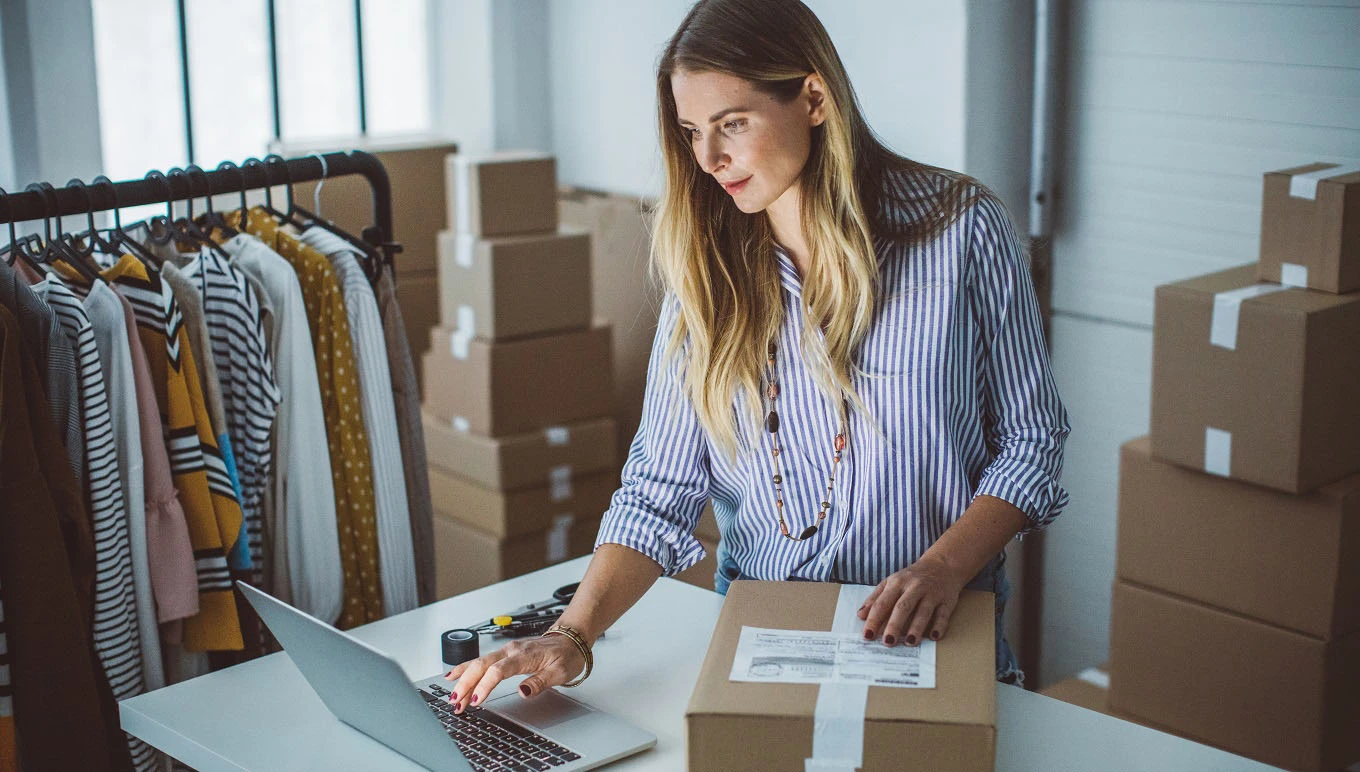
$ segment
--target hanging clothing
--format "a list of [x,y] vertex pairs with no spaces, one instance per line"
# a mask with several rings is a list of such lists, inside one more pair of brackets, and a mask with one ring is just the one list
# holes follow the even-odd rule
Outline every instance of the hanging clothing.
[[190,650],[240,649],[243,645],[225,556],[240,534],[242,513],[213,435],[193,356],[174,295],[158,273],[128,254],[103,271],[103,278],[132,303],[157,392],[157,401],[168,431],[171,467],[189,528],[197,568],[200,614],[183,621],[184,646]]
[[89,631],[95,551],[79,485],[70,470],[57,425],[46,420],[50,414],[35,358],[24,349],[39,350],[47,343],[46,327],[32,324],[31,306],[20,316],[8,300],[0,303],[0,426],[0,467],[5,473],[0,485],[0,498],[8,505],[0,508],[0,586],[3,596],[18,764],[23,768],[23,758],[40,759],[46,769],[131,770],[131,760],[118,723],[117,707],[98,662]]
[[[242,229],[261,239],[292,265],[300,282],[311,334],[323,404],[335,493],[341,557],[345,580],[345,600],[338,626],[348,628],[384,617],[374,498],[368,436],[363,418],[355,356],[343,298],[335,272],[325,257],[281,230],[272,217],[259,207],[250,210]],[[235,227],[240,223],[241,213],[232,213],[227,220]]]
[[270,346],[281,396],[275,424],[274,453],[276,460],[271,496],[265,501],[265,526],[271,537],[271,555],[265,566],[265,586],[279,598],[330,624],[340,618],[346,587],[340,548],[336,499],[330,455],[316,451],[327,446],[326,420],[302,287],[290,263],[254,236],[242,233],[222,243],[225,250],[232,255],[233,266],[262,284],[274,314]]
[[302,234],[301,240],[328,258],[340,283],[358,365],[361,405],[368,434],[375,497],[380,567],[385,612],[390,615],[414,609],[418,604],[413,546],[408,502],[388,366],[380,314],[372,287],[352,248],[338,237],[318,227],[312,227]]

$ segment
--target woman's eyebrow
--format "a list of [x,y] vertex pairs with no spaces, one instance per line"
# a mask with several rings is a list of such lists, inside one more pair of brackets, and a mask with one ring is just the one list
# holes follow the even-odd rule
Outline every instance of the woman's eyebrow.
[[[726,115],[736,112],[747,112],[750,108],[744,107],[731,107],[720,111],[710,116],[707,122],[711,124],[717,121]],[[678,121],[682,125],[694,125],[683,118]]]

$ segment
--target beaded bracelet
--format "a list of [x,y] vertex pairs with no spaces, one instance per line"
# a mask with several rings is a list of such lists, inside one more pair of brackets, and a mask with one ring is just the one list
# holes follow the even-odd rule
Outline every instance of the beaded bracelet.
[[575,629],[564,625],[556,624],[543,633],[544,637],[551,635],[560,635],[566,637],[574,643],[582,654],[585,660],[585,668],[583,674],[571,681],[561,686],[568,688],[577,686],[583,682],[590,676],[593,669],[593,656],[590,646],[586,644],[583,636]]

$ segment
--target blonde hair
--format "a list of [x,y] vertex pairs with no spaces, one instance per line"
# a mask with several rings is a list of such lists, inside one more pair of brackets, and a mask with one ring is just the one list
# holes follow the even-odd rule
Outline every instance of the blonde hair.
[[[762,423],[760,385],[768,342],[775,340],[782,320],[781,286],[772,230],[765,213],[745,214],[699,168],[687,131],[680,126],[670,80],[677,71],[722,73],[745,79],[758,90],[786,103],[800,95],[807,75],[818,74],[824,82],[826,121],[812,129],[810,155],[799,178],[801,219],[810,259],[802,287],[803,353],[820,391],[839,412],[843,393],[850,407],[876,424],[850,382],[856,351],[874,321],[879,285],[876,237],[912,244],[935,236],[967,207],[967,193],[976,183],[964,175],[928,167],[893,153],[874,135],[864,119],[848,76],[827,32],[812,11],[796,0],[701,0],[693,6],[665,47],[657,69],[658,123],[666,179],[652,237],[652,268],[664,288],[678,300],[678,320],[667,346],[667,358],[683,357],[684,388],[712,443],[732,459],[743,442],[733,404],[738,394],[744,395],[749,430]],[[903,182],[926,170],[944,184],[924,187]],[[826,345],[818,345],[820,328]]]

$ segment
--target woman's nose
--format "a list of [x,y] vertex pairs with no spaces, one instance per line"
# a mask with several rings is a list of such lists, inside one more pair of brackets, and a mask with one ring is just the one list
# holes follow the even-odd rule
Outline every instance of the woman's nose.
[[699,150],[699,162],[702,168],[706,173],[713,174],[725,165],[725,156],[717,140],[710,138],[703,138]]

